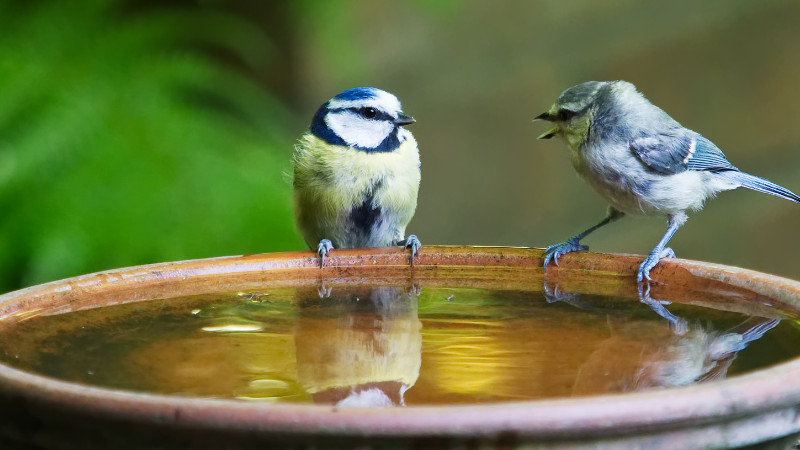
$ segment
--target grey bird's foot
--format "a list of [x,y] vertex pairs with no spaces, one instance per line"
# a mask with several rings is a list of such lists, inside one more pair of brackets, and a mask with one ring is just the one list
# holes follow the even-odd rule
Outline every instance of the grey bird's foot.
[[672,258],[676,256],[675,252],[670,247],[666,247],[658,251],[658,249],[654,249],[640,265],[637,274],[637,283],[641,284],[644,279],[651,281],[650,272],[658,263],[663,258]]
[[561,243],[550,246],[545,250],[544,255],[543,268],[546,272],[546,269],[551,260],[558,266],[558,258],[567,253],[581,251],[585,251],[589,249],[589,247],[581,244],[578,238],[573,237]]
[[412,234],[408,236],[405,240],[399,242],[398,245],[404,246],[407,249],[411,249],[411,258],[410,263],[413,267],[415,257],[419,254],[419,250],[421,247],[421,241],[417,237],[417,236]]
[[322,239],[319,243],[317,249],[317,254],[320,258],[320,268],[324,268],[325,257],[329,255],[330,251],[334,249],[334,247],[331,241],[327,239]]

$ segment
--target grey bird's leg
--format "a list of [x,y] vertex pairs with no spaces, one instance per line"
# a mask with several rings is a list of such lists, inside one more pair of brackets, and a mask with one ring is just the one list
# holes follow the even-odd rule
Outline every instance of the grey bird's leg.
[[320,258],[320,268],[324,268],[325,257],[329,255],[330,251],[334,249],[331,241],[327,239],[322,239],[319,243],[317,249],[317,254]]
[[682,211],[668,216],[668,229],[660,241],[640,265],[637,274],[637,283],[642,283],[643,279],[652,280],[649,274],[651,270],[656,266],[661,258],[670,257],[675,257],[674,251],[666,245],[675,232],[685,223],[689,217]]
[[414,265],[414,258],[418,255],[421,245],[421,241],[416,237],[418,236],[411,234],[405,240],[398,241],[397,245],[403,246],[404,248],[411,249],[411,256],[410,265]]
[[544,254],[543,269],[546,271],[547,266],[552,259],[557,266],[559,257],[567,253],[588,250],[588,246],[580,245],[580,240],[599,228],[600,228],[623,217],[625,214],[609,206],[606,218],[583,232],[576,235],[561,243],[550,246],[545,250]]

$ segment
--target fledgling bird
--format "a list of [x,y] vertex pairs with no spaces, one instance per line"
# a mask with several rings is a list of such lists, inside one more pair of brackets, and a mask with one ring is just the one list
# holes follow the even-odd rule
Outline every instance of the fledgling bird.
[[534,119],[554,122],[556,126],[538,137],[545,140],[557,135],[563,136],[568,145],[573,166],[580,176],[610,204],[607,217],[599,223],[561,243],[548,247],[545,252],[544,267],[552,260],[557,264],[559,256],[570,252],[588,250],[579,241],[595,230],[628,214],[666,215],[669,227],[661,240],[640,265],[637,274],[637,282],[651,279],[649,274],[662,257],[674,257],[675,253],[665,245],[687,218],[686,210],[700,210],[706,199],[714,197],[718,192],[744,187],[800,203],[800,197],[788,190],[765,179],[744,173],[731,164],[719,148],[703,136],[682,126],[665,112],[648,101],[631,83],[624,81],[597,82],[591,81],[566,89],[550,109]]
[[402,113],[401,104],[395,96],[382,90],[370,87],[357,87],[340,93],[322,105],[313,117],[310,128],[297,142],[293,159],[294,175],[293,180],[295,209],[298,226],[311,250],[316,248],[322,268],[329,252],[335,248],[376,247],[400,245],[411,249],[411,265],[421,245],[416,235],[405,236],[405,229],[415,213],[421,173],[421,167],[417,143],[411,133],[402,127],[416,122],[413,118]]

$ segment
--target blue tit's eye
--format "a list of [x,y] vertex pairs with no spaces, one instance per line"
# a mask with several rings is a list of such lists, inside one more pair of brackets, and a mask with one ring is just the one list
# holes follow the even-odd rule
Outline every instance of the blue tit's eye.
[[368,119],[372,119],[376,117],[378,113],[378,111],[374,108],[370,107],[366,107],[361,109],[361,115]]

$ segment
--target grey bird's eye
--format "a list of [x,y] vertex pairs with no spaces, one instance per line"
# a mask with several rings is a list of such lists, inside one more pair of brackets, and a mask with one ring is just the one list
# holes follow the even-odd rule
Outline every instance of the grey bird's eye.
[[578,114],[574,111],[572,111],[567,109],[563,109],[558,112],[559,118],[563,121],[568,121],[575,117]]
[[361,114],[366,118],[368,119],[372,119],[376,117],[378,113],[376,109],[371,107],[366,107],[361,110]]

